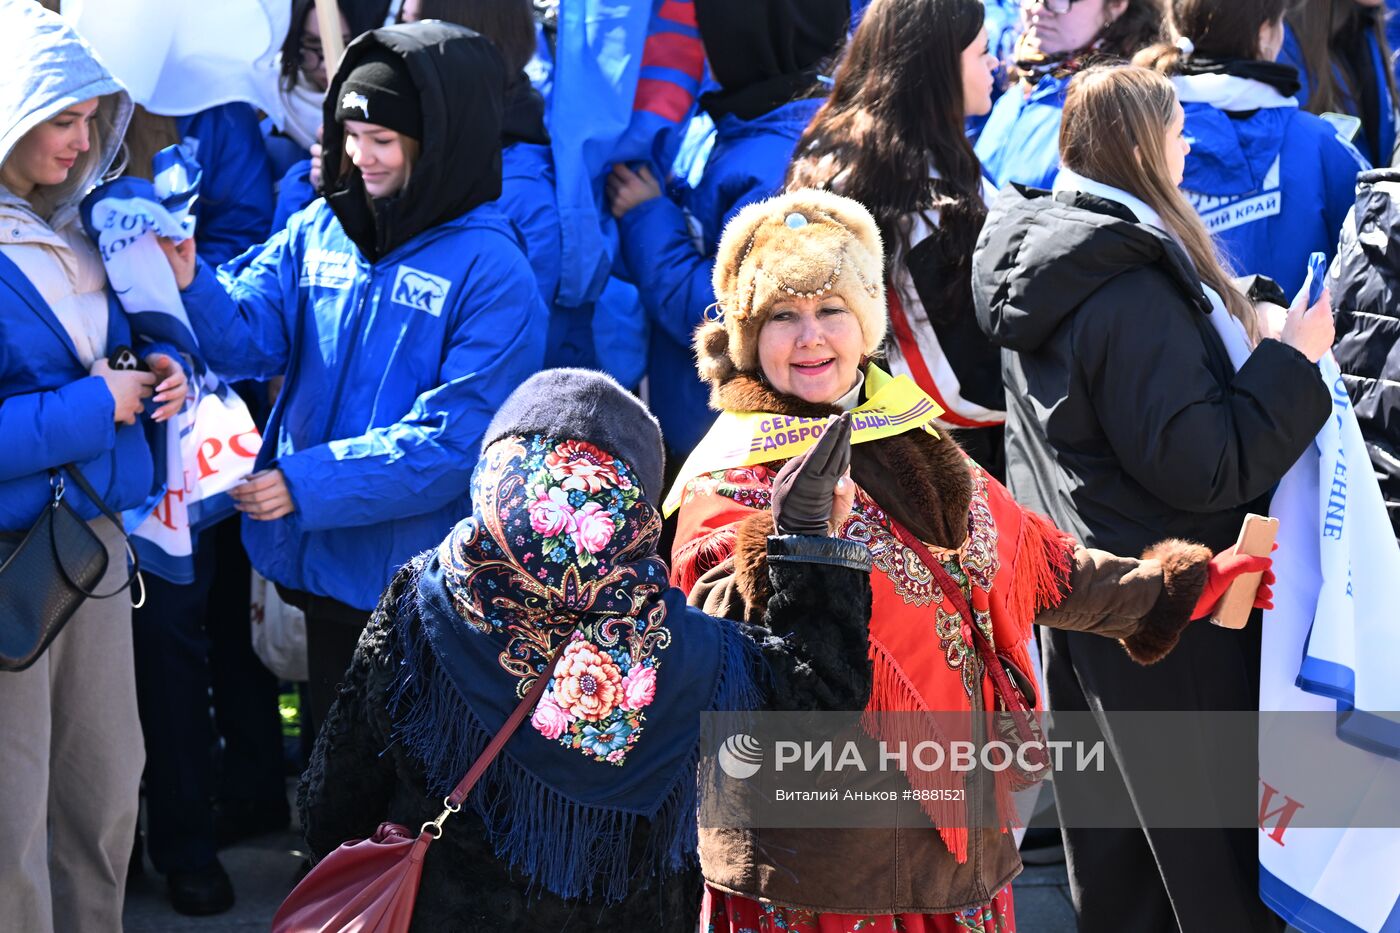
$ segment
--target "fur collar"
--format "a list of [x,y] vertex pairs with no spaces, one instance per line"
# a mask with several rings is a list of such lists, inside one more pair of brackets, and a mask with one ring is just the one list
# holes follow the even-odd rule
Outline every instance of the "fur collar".
[[[957,548],[965,539],[973,484],[968,459],[944,429],[937,438],[918,430],[852,447],[852,478],[879,506],[925,542],[943,548]],[[809,402],[777,391],[752,374],[738,373],[716,387],[715,401],[721,410],[766,412],[807,417],[824,417],[842,412],[838,406]]]

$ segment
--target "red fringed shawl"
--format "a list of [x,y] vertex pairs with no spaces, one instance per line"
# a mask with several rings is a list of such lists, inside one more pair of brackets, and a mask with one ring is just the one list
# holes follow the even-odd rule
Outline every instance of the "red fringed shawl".
[[[971,712],[975,690],[979,695],[978,710],[996,709],[996,697],[974,649],[964,636],[959,613],[914,552],[899,541],[884,510],[859,488],[854,507],[839,536],[867,545],[872,557],[872,613],[869,642],[875,680],[865,712]],[[1031,671],[1032,622],[1039,610],[1059,604],[1070,570],[1074,541],[1044,518],[1020,507],[1001,484],[968,460],[973,480],[967,541],[956,551],[932,548],[955,578],[962,580],[978,626],[990,635],[994,646],[1026,672]],[[688,482],[680,510],[671,581],[688,592],[701,575],[734,553],[738,522],[770,507],[772,466],[753,466],[709,473]],[[967,861],[967,815],[962,801],[926,802],[925,809],[958,862]],[[867,717],[867,724],[885,722],[875,735],[889,742],[900,742],[901,724],[911,725],[910,717]],[[907,772],[913,787],[948,788],[948,773]],[[1005,816],[1012,813],[1006,782],[998,782],[999,810]]]

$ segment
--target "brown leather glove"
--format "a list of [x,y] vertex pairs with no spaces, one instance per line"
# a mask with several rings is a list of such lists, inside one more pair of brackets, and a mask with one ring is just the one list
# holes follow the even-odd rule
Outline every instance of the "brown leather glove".
[[775,528],[779,534],[822,536],[828,535],[836,484],[849,469],[851,453],[851,416],[847,413],[829,420],[821,437],[812,448],[785,464],[773,482],[772,509]]

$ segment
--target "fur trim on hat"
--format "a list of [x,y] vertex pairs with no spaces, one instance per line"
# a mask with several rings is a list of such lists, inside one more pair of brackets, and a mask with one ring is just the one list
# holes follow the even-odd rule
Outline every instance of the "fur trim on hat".
[[888,322],[885,302],[883,247],[876,222],[865,207],[855,201],[827,191],[806,188],[747,206],[729,222],[720,241],[713,276],[713,285],[721,318],[702,325],[696,332],[695,347],[701,376],[715,386],[737,372],[758,372],[758,335],[774,304],[786,298],[840,296],[855,315],[861,327],[866,356],[876,354],[884,339]]

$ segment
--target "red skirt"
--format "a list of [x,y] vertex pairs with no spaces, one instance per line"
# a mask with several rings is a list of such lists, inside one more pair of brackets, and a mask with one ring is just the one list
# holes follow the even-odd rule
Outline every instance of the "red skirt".
[[1015,933],[1012,891],[1009,885],[1002,889],[989,904],[946,914],[907,914],[873,916],[831,913],[769,905],[738,895],[729,894],[706,886],[699,929],[702,933],[858,933],[978,933]]

